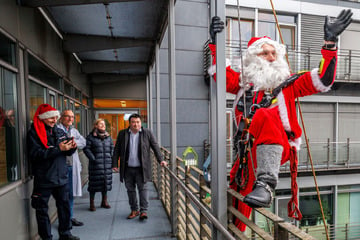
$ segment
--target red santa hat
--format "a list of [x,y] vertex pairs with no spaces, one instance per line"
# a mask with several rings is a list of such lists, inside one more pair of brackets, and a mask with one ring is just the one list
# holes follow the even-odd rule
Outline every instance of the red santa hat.
[[254,54],[256,55],[262,52],[262,48],[263,44],[268,44],[274,46],[275,49],[277,54],[281,56],[284,56],[286,52],[286,48],[285,45],[279,43],[273,40],[269,37],[268,36],[264,36],[262,37],[253,37],[249,40],[248,45],[248,50],[247,50],[249,54]]
[[37,109],[37,110],[34,116],[33,121],[34,127],[41,141],[45,147],[46,148],[48,148],[47,141],[48,143],[47,136],[44,122],[42,120],[54,117],[60,118],[60,114],[59,111],[52,107],[51,105],[47,104],[41,104]]

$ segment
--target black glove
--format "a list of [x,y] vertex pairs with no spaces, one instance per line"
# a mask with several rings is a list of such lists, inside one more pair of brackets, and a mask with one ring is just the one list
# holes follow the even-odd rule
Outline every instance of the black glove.
[[211,43],[216,44],[216,33],[217,33],[221,32],[224,28],[224,23],[218,16],[214,16],[210,25],[210,31]]
[[353,14],[350,9],[346,10],[342,10],[340,14],[334,19],[331,20],[329,16],[326,16],[324,27],[324,40],[326,41],[330,41],[337,42],[338,40],[338,36],[345,30],[347,26],[351,23],[352,19],[351,17]]

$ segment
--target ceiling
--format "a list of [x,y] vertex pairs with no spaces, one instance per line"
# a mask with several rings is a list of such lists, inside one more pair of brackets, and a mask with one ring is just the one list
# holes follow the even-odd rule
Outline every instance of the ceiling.
[[59,31],[63,39],[63,45],[64,51],[71,53],[75,53],[81,63],[81,68],[83,73],[88,74],[98,81],[102,79],[128,79],[141,78],[145,79],[150,65],[154,58],[156,42],[159,42],[164,32],[164,28],[167,22],[168,1],[160,0],[43,0],[17,0],[24,6],[38,8],[49,17]]

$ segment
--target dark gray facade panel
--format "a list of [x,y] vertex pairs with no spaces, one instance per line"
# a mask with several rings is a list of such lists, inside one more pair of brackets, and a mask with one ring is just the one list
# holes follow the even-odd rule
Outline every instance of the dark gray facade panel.
[[[187,51],[177,50],[176,53],[176,74],[193,75],[203,75],[203,52],[201,51]],[[160,71],[163,75],[163,73],[168,73],[167,49],[160,49],[160,63],[161,61]]]
[[207,41],[208,37],[208,27],[194,27],[178,25],[177,27],[176,25],[176,49],[182,50],[186,50],[201,51],[203,50],[204,43]]
[[[176,95],[177,93],[177,99],[209,99],[208,93],[209,95],[209,88],[205,82],[204,76],[181,75],[177,75],[177,79],[176,86],[177,90]],[[160,98],[169,98],[169,94],[168,90],[169,84],[168,79],[168,75],[164,74],[160,74]],[[153,97],[156,101],[156,92],[154,88],[153,93]]]
[[188,51],[184,51],[178,50],[176,53],[176,72],[177,74],[196,75],[203,75],[203,52]]
[[[203,141],[206,139],[208,142],[208,136],[207,132],[208,126],[207,124],[179,124],[178,122],[177,127],[177,156],[182,157],[182,154],[186,147],[190,146],[195,148],[200,160],[204,159]],[[161,136],[162,146],[169,149],[170,145],[170,135],[168,134],[170,130],[169,128],[169,124],[165,123],[161,123]],[[153,130],[153,132],[156,132],[156,126]],[[196,138],[193,136],[199,136]]]
[[208,108],[209,108],[208,104],[209,104],[207,100],[177,100],[177,120],[178,122],[194,124],[200,124],[205,123],[207,124],[209,120]]
[[202,3],[191,1],[178,1],[176,2],[175,13],[175,21],[176,25],[185,25],[192,26],[207,27],[209,23],[208,22],[208,15],[209,11],[207,3]]
[[209,98],[209,86],[205,83],[204,76],[203,76],[178,75],[177,78],[177,97],[181,99],[204,99],[208,100]]

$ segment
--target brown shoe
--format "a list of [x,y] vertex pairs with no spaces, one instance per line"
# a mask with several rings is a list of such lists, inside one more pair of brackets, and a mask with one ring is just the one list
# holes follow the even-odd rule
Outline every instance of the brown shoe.
[[147,213],[145,212],[141,212],[140,216],[140,220],[143,220],[148,218]]
[[131,212],[127,218],[128,219],[132,219],[138,216],[139,216],[139,211],[131,211]]
[[103,196],[101,204],[101,207],[104,208],[108,209],[111,208],[111,207],[108,202],[107,200],[107,196]]
[[94,199],[90,199],[90,206],[89,210],[92,211],[96,211],[95,204],[94,203]]

